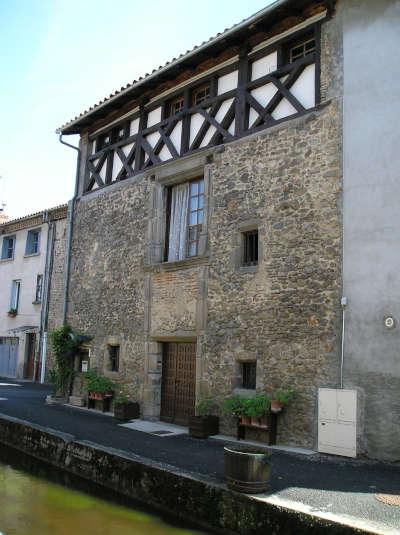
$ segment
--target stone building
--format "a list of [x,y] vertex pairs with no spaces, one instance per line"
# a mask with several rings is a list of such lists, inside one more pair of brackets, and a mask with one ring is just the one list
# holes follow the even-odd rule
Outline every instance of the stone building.
[[[399,384],[397,329],[390,329],[391,340],[379,378],[381,388],[388,386],[385,408],[392,414],[382,416],[379,432],[367,421],[377,400],[366,371],[378,348],[371,345],[372,331],[357,332],[356,307],[372,308],[365,288],[374,277],[372,262],[358,301],[344,298],[342,248],[350,247],[350,235],[343,243],[343,210],[354,236],[369,216],[370,204],[353,221],[350,213],[361,199],[351,192],[353,207],[343,197],[343,181],[350,185],[360,158],[368,175],[368,155],[351,149],[359,143],[354,132],[343,141],[343,131],[351,131],[356,115],[360,138],[374,136],[364,125],[357,105],[356,62],[363,59],[363,106],[370,107],[375,89],[370,85],[359,18],[369,22],[369,37],[379,69],[387,68],[391,40],[396,2],[344,1],[279,0],[241,23],[120,90],[59,129],[61,135],[80,134],[79,176],[74,201],[67,318],[72,326],[93,337],[90,348],[90,365],[125,385],[130,395],[141,402],[143,417],[185,423],[199,398],[210,395],[218,412],[224,399],[236,392],[251,395],[293,386],[297,397],[279,418],[278,442],[349,455],[363,453],[382,458],[399,459],[399,439],[393,448],[382,435],[399,433],[399,409],[395,392]],[[352,335],[348,360],[343,336],[344,310],[350,316]],[[352,266],[345,266],[344,280],[356,277],[357,247],[351,244]],[[221,417],[223,432],[233,432],[232,419]],[[392,298],[390,312],[398,315],[398,299]]]
[[67,205],[62,205],[42,212],[8,221],[0,225],[1,254],[0,267],[0,376],[44,381],[45,357],[47,349],[47,332],[62,323],[66,226],[67,218]]

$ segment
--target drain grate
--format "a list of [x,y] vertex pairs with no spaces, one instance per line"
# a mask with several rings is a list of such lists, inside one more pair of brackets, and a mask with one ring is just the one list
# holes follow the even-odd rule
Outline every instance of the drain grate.
[[386,504],[400,507],[400,495],[384,494],[376,494],[375,497],[377,500]]
[[155,430],[156,431],[151,431],[151,434],[158,435],[162,435],[173,434],[173,432],[172,431],[162,430],[157,431]]

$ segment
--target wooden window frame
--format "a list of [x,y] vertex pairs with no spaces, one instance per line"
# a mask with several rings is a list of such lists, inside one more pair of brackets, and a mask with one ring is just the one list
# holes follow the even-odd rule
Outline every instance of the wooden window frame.
[[[192,90],[191,95],[191,106],[198,106],[202,104],[203,102],[208,100],[212,95],[211,83],[210,81],[206,81],[206,82],[198,86]],[[205,96],[200,96],[198,100],[197,97],[201,92],[206,92]]]
[[[98,152],[124,140],[129,137],[130,121],[127,120],[100,134],[96,138],[95,142],[95,146],[96,152]],[[122,137],[118,135],[120,131],[124,131]],[[103,141],[106,137],[110,140],[106,143]]]
[[[187,231],[185,249],[186,252],[184,260],[199,256],[199,250],[200,236],[203,229],[205,214],[205,179],[204,174],[195,178],[181,182],[181,184],[188,184],[189,190],[189,197],[187,213]],[[171,218],[172,188],[178,184],[175,184],[167,187],[166,200],[165,234],[164,247],[164,262],[168,262],[169,241]],[[198,193],[195,195],[191,195],[191,185],[197,182],[197,183],[202,184],[202,187],[199,186]],[[198,199],[197,205],[197,209],[191,211],[191,199],[195,197]],[[197,213],[197,224],[190,224],[190,217],[191,213]],[[190,239],[190,230],[192,230],[196,228],[196,239]],[[195,254],[190,254],[190,244],[195,242]],[[201,223],[198,223],[198,213],[202,211],[202,219]],[[200,197],[202,200],[202,207],[198,209]]]
[[21,279],[17,279],[12,281],[11,293],[10,304],[10,310],[13,309],[17,311],[18,311],[20,302],[21,288]]
[[[200,235],[202,231],[204,222],[204,208],[205,204],[204,177],[199,177],[199,178],[189,181],[189,195],[188,212],[187,216],[188,220],[187,226],[186,249],[186,258],[190,258],[198,256],[199,252],[199,247]],[[198,184],[197,194],[192,195],[191,190],[191,186],[196,183]],[[191,208],[191,200],[195,198],[197,199],[197,208],[193,210]],[[190,224],[190,215],[196,213],[196,224]],[[191,244],[195,244],[195,254],[190,254]],[[191,240],[190,236],[191,231],[195,231],[196,238]],[[199,224],[199,212],[202,212],[202,218]],[[199,209],[200,199],[202,200],[202,205]]]
[[[10,235],[12,236],[7,236],[3,237],[2,247],[1,254],[1,260],[10,260],[14,259],[15,248],[16,240],[16,236],[14,235]],[[10,248],[10,241],[12,241],[12,245]],[[8,245],[6,247],[6,241],[8,241]],[[11,257],[9,254],[11,250]]]
[[[180,93],[171,99],[167,102],[167,113],[168,117],[172,117],[178,114],[183,111],[184,111],[185,107],[185,102],[184,93]],[[176,112],[175,105],[179,103],[179,108]]]
[[[40,252],[41,229],[40,228],[38,229],[33,229],[29,230],[27,234],[27,238],[25,250],[25,256],[31,256],[39,254]],[[37,236],[37,239],[34,238],[34,236]]]
[[[317,36],[315,31],[311,31],[296,37],[296,38],[284,44],[283,56],[282,59],[285,64],[292,64],[299,60],[303,59],[310,54],[317,52]],[[300,48],[301,46],[303,50],[301,54],[296,54],[294,57],[293,52],[296,48]],[[307,51],[306,49],[306,45],[314,41],[314,45],[312,49]]]
[[[112,138],[111,131],[107,131],[99,135],[96,139],[96,152],[98,152],[104,149],[105,149],[112,144]],[[109,137],[109,141],[105,143],[105,137]]]

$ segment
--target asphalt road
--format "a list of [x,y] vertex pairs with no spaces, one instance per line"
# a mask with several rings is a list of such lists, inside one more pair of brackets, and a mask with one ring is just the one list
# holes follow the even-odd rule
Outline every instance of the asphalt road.
[[[346,522],[366,527],[377,533],[400,534],[400,507],[386,505],[376,500],[375,494],[380,493],[400,495],[400,466],[369,462],[344,460],[340,458],[315,456],[311,458],[274,451],[272,458],[272,469],[270,490],[265,499],[317,515],[331,515]],[[105,446],[125,451],[165,464],[170,465],[188,473],[200,474],[221,482],[223,478],[223,443],[215,440],[195,440],[186,435],[159,437],[121,427],[112,417],[59,405],[47,405],[43,402],[50,389],[42,385],[27,383],[17,383],[8,379],[0,379],[0,412],[43,426],[74,435],[77,440],[86,440]]]

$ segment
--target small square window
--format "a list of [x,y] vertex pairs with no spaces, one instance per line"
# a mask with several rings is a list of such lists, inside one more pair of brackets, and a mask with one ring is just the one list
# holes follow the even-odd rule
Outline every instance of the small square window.
[[291,63],[315,51],[315,40],[316,39],[312,38],[299,43],[294,46],[290,48],[289,55],[290,64]]
[[1,255],[1,259],[3,260],[8,259],[12,259],[14,256],[15,240],[15,236],[10,236],[8,237],[4,237],[3,239]]
[[242,266],[254,266],[258,264],[258,229],[253,230],[249,231],[243,233],[243,259]]
[[112,141],[117,142],[118,142],[128,137],[129,133],[129,125],[130,124],[126,123],[125,124],[121,124],[118,126],[113,130]]
[[205,84],[193,90],[192,97],[192,104],[193,106],[197,106],[210,97],[210,86],[209,84]]
[[183,109],[184,105],[184,99],[183,95],[180,95],[169,102],[169,115],[171,116],[175,115],[181,111]]
[[245,362],[241,363],[242,388],[247,389],[256,389],[256,361],[252,362]]
[[36,230],[32,230],[28,231],[27,238],[25,254],[27,255],[31,255],[39,253],[40,239],[40,229]]
[[109,351],[110,371],[119,371],[119,364],[120,346],[118,345],[112,345],[108,346]]

